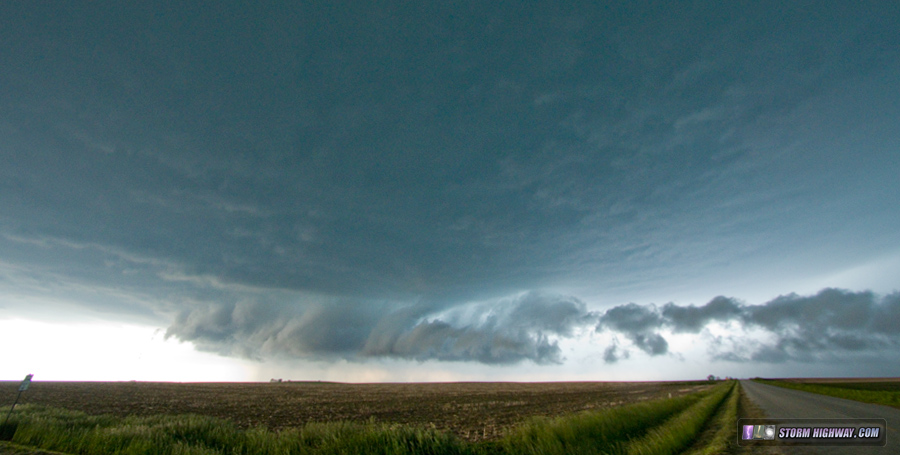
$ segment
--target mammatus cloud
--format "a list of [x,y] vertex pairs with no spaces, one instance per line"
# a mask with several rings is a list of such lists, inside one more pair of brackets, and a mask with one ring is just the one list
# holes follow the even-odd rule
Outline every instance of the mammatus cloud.
[[572,336],[577,329],[594,325],[597,316],[587,311],[584,303],[574,298],[530,292],[502,300],[464,305],[441,311],[431,311],[420,305],[401,306],[386,302],[365,302],[352,300],[310,299],[289,305],[269,302],[247,301],[227,304],[198,303],[180,313],[167,331],[167,335],[194,342],[199,348],[224,354],[251,357],[283,356],[326,359],[343,358],[353,360],[377,357],[418,360],[473,361],[488,364],[508,364],[529,360],[538,364],[561,363],[563,359],[557,340]]
[[[668,330],[674,333],[688,333],[699,334],[709,323],[732,321],[740,328],[728,336],[711,336],[710,351],[713,359],[731,361],[760,361],[764,362],[807,361],[826,355],[834,355],[896,347],[900,342],[900,291],[880,298],[870,291],[858,292],[828,288],[812,296],[785,295],[760,305],[746,305],[733,298],[719,296],[702,306],[678,306],[670,302],[660,309],[653,305],[639,305],[632,303],[608,309],[599,319],[597,331],[609,330],[622,333],[638,348],[650,355],[666,354],[668,343],[658,331]],[[620,360],[619,347],[615,344],[607,349],[604,355],[605,362],[612,363]],[[768,341],[749,335],[746,331],[754,329],[769,333]]]

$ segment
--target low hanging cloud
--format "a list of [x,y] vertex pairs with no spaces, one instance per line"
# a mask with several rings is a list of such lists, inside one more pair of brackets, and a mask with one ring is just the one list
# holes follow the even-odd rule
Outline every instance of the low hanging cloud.
[[665,319],[675,332],[699,333],[710,321],[724,321],[740,315],[742,311],[740,304],[736,301],[719,295],[702,307],[697,307],[693,305],[682,307],[669,303],[663,306],[661,316]]
[[[624,334],[638,348],[650,355],[660,355],[668,352],[668,343],[657,331],[663,324],[663,319],[654,305],[642,306],[633,303],[629,304],[615,307],[609,310],[599,319],[598,330],[602,330],[606,328],[614,330]],[[614,351],[610,351],[608,357],[614,359],[618,358]]]
[[[672,354],[666,334],[690,334],[706,345],[710,359],[735,362],[765,362],[808,361],[860,352],[872,353],[900,346],[900,292],[881,297],[871,292],[825,289],[812,296],[784,295],[760,305],[749,305],[733,298],[719,296],[700,306],[624,304],[599,312],[588,311],[586,304],[575,297],[537,292],[525,293],[506,298],[452,305],[419,302],[369,301],[307,296],[267,301],[259,296],[229,303],[202,301],[183,302],[183,309],[167,331],[167,336],[193,342],[199,349],[248,358],[295,358],[360,361],[379,358],[473,362],[488,364],[511,364],[528,361],[538,364],[559,364],[565,361],[559,343],[592,330],[613,333],[613,343],[603,349],[602,357],[607,364],[630,360],[633,348],[651,356]],[[724,324],[732,329],[727,335],[716,335],[707,328],[714,323]]]
[[777,339],[774,343],[762,346],[748,355],[737,356],[737,359],[776,362],[792,359],[801,360],[813,358],[825,353],[856,352],[875,350],[897,346],[900,342],[900,293],[896,292],[881,298],[870,292],[852,292],[836,289],[826,289],[813,296],[804,297],[793,294],[776,298],[764,305],[747,307],[740,318],[745,325],[762,328],[774,334]]
[[422,305],[399,306],[395,303],[324,299],[310,299],[290,305],[247,301],[229,304],[199,303],[179,314],[166,335],[193,342],[200,348],[225,354],[252,357],[286,356],[296,358],[333,359],[398,358],[413,360],[472,361],[488,364],[509,364],[529,360],[539,364],[561,363],[563,359],[557,340],[573,336],[578,329],[592,326],[596,321],[596,315],[587,311],[585,304],[574,298],[533,292],[502,300],[464,305],[441,311],[432,311]]
[[199,349],[229,355],[251,358],[277,357],[337,358],[351,356],[366,339],[371,329],[371,321],[385,307],[377,302],[357,302],[310,298],[291,305],[251,299],[231,303],[209,302],[194,302],[181,312],[167,330],[166,336],[193,342]]
[[545,334],[518,330],[511,330],[494,326],[475,326],[457,327],[440,320],[421,322],[396,337],[390,345],[363,350],[364,355],[382,357],[395,357],[418,360],[475,361],[487,364],[508,364],[527,359],[539,364],[554,363],[561,363],[560,350],[556,342],[551,342]]
[[527,359],[539,364],[561,363],[563,359],[556,339],[571,337],[578,328],[592,325],[596,319],[595,315],[587,310],[584,303],[575,298],[531,292],[507,300],[462,306],[396,331],[386,338],[383,334],[376,334],[362,352],[368,356],[383,356],[422,360],[432,359],[455,361],[472,360],[488,364],[508,364]]
[[603,358],[606,363],[615,363],[622,359],[626,359],[630,357],[630,352],[620,347],[618,340],[615,337],[612,344],[607,347],[604,351]]
[[[652,356],[668,353],[668,343],[659,331],[668,330],[674,333],[700,334],[711,322],[733,322],[741,328],[727,337],[707,335],[712,359],[740,362],[755,361],[775,363],[789,361],[807,361],[826,355],[837,356],[849,353],[894,348],[900,345],[900,291],[881,297],[869,291],[859,292],[828,288],[812,296],[784,295],[760,305],[747,305],[735,299],[719,296],[702,306],[680,306],[670,303],[658,308],[655,304],[639,305],[632,303],[611,308],[599,317],[596,331],[614,331],[622,334],[639,349]],[[619,346],[613,345],[606,350],[603,357],[608,364],[620,360]],[[749,335],[746,331],[756,329],[768,334],[767,341]]]

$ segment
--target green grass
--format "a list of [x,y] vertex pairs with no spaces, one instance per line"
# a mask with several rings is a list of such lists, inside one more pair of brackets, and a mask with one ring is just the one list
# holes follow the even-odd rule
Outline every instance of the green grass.
[[13,439],[15,443],[76,454],[136,454],[184,455],[231,454],[333,454],[355,453],[388,454],[467,454],[463,441],[449,435],[428,429],[378,424],[361,424],[346,422],[312,423],[300,428],[275,432],[262,428],[239,430],[231,421],[205,416],[187,415],[115,418],[110,416],[92,416],[79,412],[43,407],[25,405],[17,409],[15,422],[18,427]]
[[7,455],[68,455],[61,452],[42,450],[38,451],[32,447],[24,446],[5,441],[0,440],[0,454]]
[[701,399],[704,393],[698,393],[671,399],[660,400],[613,408],[602,411],[585,412],[573,415],[554,418],[533,418],[518,427],[499,441],[498,446],[506,453],[537,454],[595,454],[599,450],[612,447],[645,433],[650,429],[662,423],[668,418],[684,410]]
[[702,446],[688,452],[686,455],[709,455],[725,453],[734,447],[736,436],[736,424],[738,417],[738,411],[741,393],[741,385],[736,381],[732,389],[729,396],[714,418],[710,423],[712,427],[717,429],[709,441]]
[[891,406],[900,408],[900,391],[897,391],[892,382],[889,386],[877,385],[886,383],[847,383],[847,387],[840,383],[821,384],[801,383],[762,379],[755,379],[755,381],[762,383],[781,387],[826,395],[863,402]]
[[14,443],[74,454],[172,455],[307,454],[313,455],[362,454],[500,455],[505,454],[674,454],[687,447],[709,421],[729,393],[735,394],[734,382],[726,382],[704,391],[675,398],[658,400],[553,418],[531,418],[498,440],[479,443],[469,443],[447,433],[404,425],[342,422],[315,423],[276,432],[262,427],[244,430],[227,420],[197,415],[166,415],[118,418],[106,415],[94,416],[79,412],[33,405],[18,406],[10,422],[16,425]]
[[825,387],[831,387],[855,390],[869,391],[900,392],[900,381],[896,381],[894,382],[858,382],[836,383],[821,383],[815,384]]
[[716,388],[714,392],[705,397],[680,414],[670,419],[662,425],[653,429],[645,436],[639,439],[630,441],[620,453],[631,455],[672,455],[680,452],[690,446],[728,395],[734,388],[734,381],[724,384]]

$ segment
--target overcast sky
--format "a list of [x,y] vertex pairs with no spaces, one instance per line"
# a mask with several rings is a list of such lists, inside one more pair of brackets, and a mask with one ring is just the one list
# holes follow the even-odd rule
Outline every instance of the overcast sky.
[[246,6],[246,2],[3,2],[0,14],[0,343],[20,347],[0,367],[0,380],[35,373],[35,379],[154,380],[266,380],[270,377],[356,381],[483,380],[648,380],[727,376],[900,376],[900,13],[895,2],[634,2],[559,7],[558,2],[345,2]]

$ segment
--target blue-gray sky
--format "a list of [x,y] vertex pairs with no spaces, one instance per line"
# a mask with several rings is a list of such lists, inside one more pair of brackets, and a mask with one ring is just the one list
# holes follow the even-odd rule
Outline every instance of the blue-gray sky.
[[709,369],[724,375],[897,375],[900,322],[900,12],[892,2],[590,2],[576,4],[467,2],[437,5],[400,2],[260,5],[220,2],[5,2],[0,12],[0,319],[161,327],[164,337],[230,361],[280,365],[297,375],[311,364],[355,372],[403,364],[389,380],[405,380],[417,369],[470,373],[470,377],[610,378],[699,377]]

